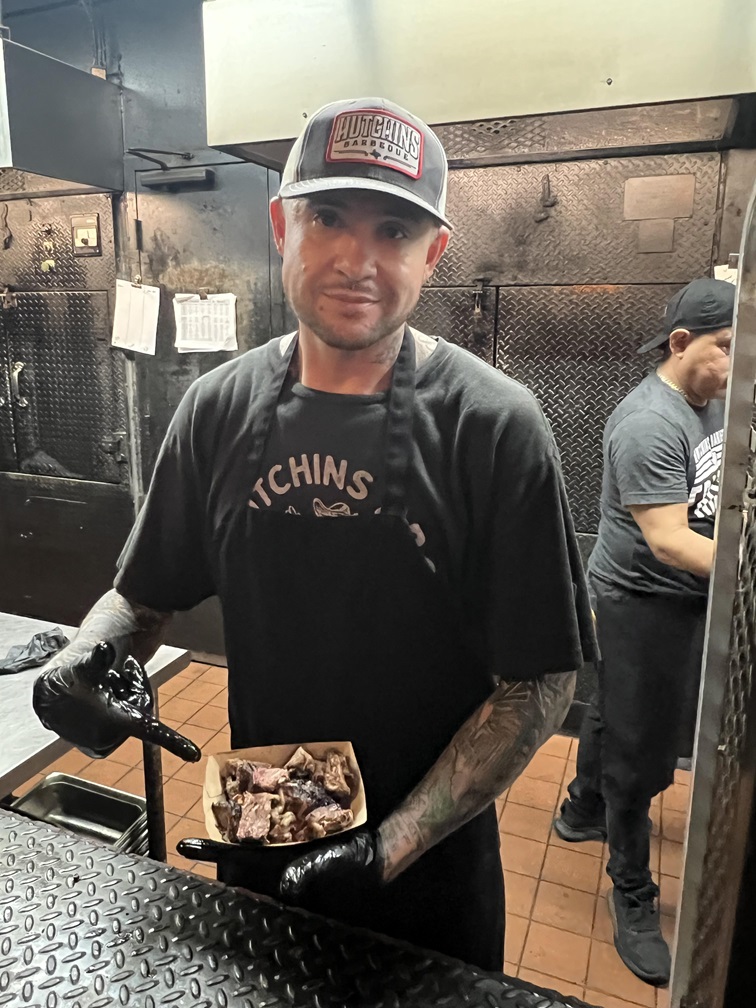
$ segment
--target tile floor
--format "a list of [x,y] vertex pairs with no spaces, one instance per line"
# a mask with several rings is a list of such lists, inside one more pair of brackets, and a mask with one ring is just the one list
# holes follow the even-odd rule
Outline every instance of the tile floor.
[[[637,979],[625,968],[615,953],[605,897],[609,882],[605,873],[606,847],[598,842],[575,845],[564,843],[551,831],[551,821],[575,769],[576,741],[556,735],[544,745],[518,780],[498,801],[500,838],[507,894],[506,972],[547,988],[574,995],[603,1008],[668,1008],[668,991],[658,991]],[[207,753],[230,748],[227,714],[226,669],[194,663],[159,690],[161,719],[188,736]],[[660,884],[663,931],[671,941],[678,893],[689,773],[678,772],[676,783],[653,803],[652,867]],[[205,760],[191,766],[164,752],[163,761],[168,859],[172,864],[214,878],[214,866],[188,862],[174,852],[178,839],[204,835],[201,794]],[[106,760],[92,761],[77,751],[70,752],[50,768],[143,795],[141,744],[132,738]],[[22,793],[43,775],[38,775],[15,793]]]

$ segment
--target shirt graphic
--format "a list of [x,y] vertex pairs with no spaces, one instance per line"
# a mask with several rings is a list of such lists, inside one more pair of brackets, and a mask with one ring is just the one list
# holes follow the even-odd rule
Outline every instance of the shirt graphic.
[[721,429],[711,434],[698,444],[694,452],[695,474],[689,497],[688,506],[693,508],[693,518],[714,518],[718,502],[724,431]]
[[292,456],[284,463],[276,463],[254,484],[248,505],[256,509],[267,509],[274,505],[276,510],[286,510],[292,513],[292,505],[286,506],[286,496],[304,486],[322,488],[323,492],[312,498],[313,513],[319,517],[352,517],[360,513],[353,508],[356,503],[367,500],[374,476],[365,469],[353,468],[345,458],[337,463],[332,455],[304,454]]

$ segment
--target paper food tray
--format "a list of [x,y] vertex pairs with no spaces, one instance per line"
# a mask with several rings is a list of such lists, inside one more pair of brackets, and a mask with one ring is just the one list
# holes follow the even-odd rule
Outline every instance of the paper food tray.
[[[367,823],[366,799],[360,771],[351,742],[338,742],[304,743],[247,748],[212,754],[208,756],[203,795],[203,807],[208,838],[234,846],[244,846],[240,844],[232,844],[223,837],[216,822],[212,807],[213,802],[224,797],[221,776],[221,768],[230,759],[244,759],[256,762],[265,762],[277,767],[283,767],[300,746],[308,751],[315,759],[323,759],[328,750],[335,749],[348,759],[350,766],[357,776],[358,790],[350,806],[353,816],[353,824],[349,827],[329,836],[333,839]],[[258,848],[291,847],[313,841],[293,841],[286,843],[254,845]]]

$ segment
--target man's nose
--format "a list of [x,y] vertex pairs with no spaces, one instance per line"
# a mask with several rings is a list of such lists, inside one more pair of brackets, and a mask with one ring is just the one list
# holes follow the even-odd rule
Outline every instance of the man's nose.
[[375,261],[374,250],[371,243],[360,235],[345,231],[339,238],[334,263],[335,269],[351,283],[357,283],[371,278],[375,273]]

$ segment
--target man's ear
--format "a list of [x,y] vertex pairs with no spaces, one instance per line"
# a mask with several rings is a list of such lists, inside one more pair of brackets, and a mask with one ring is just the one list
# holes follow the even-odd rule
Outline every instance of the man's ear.
[[669,338],[670,351],[674,355],[681,356],[695,337],[688,329],[679,328],[672,331]]
[[283,256],[285,239],[286,223],[283,201],[281,197],[275,196],[270,203],[270,216],[273,232],[275,244],[279,255]]
[[437,233],[428,250],[425,268],[425,277],[426,281],[430,277],[443,254],[447,246],[451,236],[451,231],[447,228],[443,226],[438,228]]

